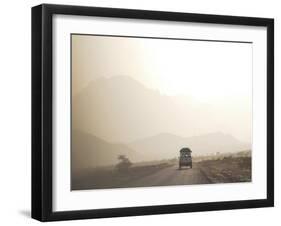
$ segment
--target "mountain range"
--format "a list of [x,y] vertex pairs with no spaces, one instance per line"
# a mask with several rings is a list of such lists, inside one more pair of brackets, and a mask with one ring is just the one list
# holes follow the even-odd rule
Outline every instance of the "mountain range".
[[126,155],[132,162],[151,161],[174,158],[179,155],[179,150],[184,147],[189,147],[192,151],[194,155],[205,155],[219,152],[221,153],[236,152],[250,149],[250,145],[239,141],[230,135],[220,133],[204,134],[206,135],[185,138],[170,134],[161,134],[132,142],[128,144],[114,143],[110,143],[90,134],[79,131],[73,131],[72,136],[72,163],[73,169],[90,168],[109,165],[115,165],[118,161],[117,159],[119,155]]
[[128,144],[129,147],[137,152],[144,153],[147,158],[155,159],[168,158],[173,158],[178,156],[179,150],[184,147],[187,147],[191,149],[194,155],[206,155],[215,153],[219,152],[222,153],[226,153],[233,152],[250,149],[250,144],[245,143],[239,141],[229,134],[225,134],[220,132],[211,133],[198,136],[188,137],[182,137],[171,134],[164,133],[160,134],[133,142]]
[[128,143],[146,137],[150,137],[164,132],[181,136],[186,137],[220,131],[230,134],[250,134],[251,123],[246,123],[243,120],[243,125],[239,126],[239,122],[243,116],[240,109],[237,109],[237,105],[218,106],[213,103],[202,103],[186,96],[168,96],[161,93],[157,90],[148,88],[141,83],[127,76],[117,76],[109,78],[102,78],[92,81],[72,98],[72,125],[75,130],[87,132],[110,142],[115,142]]
[[[101,78],[91,82],[83,89],[72,98],[72,166],[75,168],[85,168],[116,164],[118,155],[123,154],[127,156],[132,162],[158,160],[177,157],[180,149],[183,147],[190,147],[194,155],[201,155],[219,152],[223,153],[228,152],[232,152],[250,149],[250,144],[237,140],[232,134],[229,128],[239,128],[239,113],[234,106],[226,110],[232,113],[226,114],[225,109],[221,109],[211,104],[196,102],[192,99],[185,96],[168,96],[161,93],[157,90],[151,89],[146,87],[141,83],[129,77],[123,76],[117,76],[109,78]],[[247,125],[242,125],[244,130],[247,129]],[[223,133],[213,131],[224,131]]]

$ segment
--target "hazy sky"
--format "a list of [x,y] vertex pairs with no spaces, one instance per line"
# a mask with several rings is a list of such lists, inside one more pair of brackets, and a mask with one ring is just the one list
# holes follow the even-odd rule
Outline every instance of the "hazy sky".
[[[148,88],[158,90],[162,95],[174,96],[181,95],[191,97],[195,101],[210,104],[208,105],[218,106],[223,117],[227,114],[231,114],[231,119],[232,121],[236,113],[239,115],[239,120],[233,128],[225,132],[236,131],[231,134],[244,141],[250,141],[251,137],[251,116],[252,94],[252,44],[246,43],[235,43],[158,39],[136,38],[113,37],[82,35],[72,35],[72,87],[74,97],[92,81],[102,77],[110,78],[116,76],[128,76],[138,81]],[[227,109],[231,109],[232,113]]]
[[169,95],[176,95],[180,94],[193,96],[202,100],[208,100],[211,98],[219,98],[226,96],[237,98],[246,98],[250,96],[252,83],[252,45],[245,43],[232,43],[197,41],[136,38],[108,37],[98,36],[72,35],[73,50],[73,74],[79,74],[79,77],[73,77],[75,84],[73,92],[76,93],[80,89],[86,86],[89,81],[100,77],[125,76],[129,76],[139,81],[150,88],[159,90],[161,93]]

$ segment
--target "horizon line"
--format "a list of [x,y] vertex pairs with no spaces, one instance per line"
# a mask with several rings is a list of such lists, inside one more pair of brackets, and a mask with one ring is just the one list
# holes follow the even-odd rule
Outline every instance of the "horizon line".
[[187,139],[197,137],[203,136],[216,134],[220,134],[227,135],[232,137],[240,143],[249,144],[251,145],[251,142],[249,142],[243,141],[237,138],[233,135],[232,134],[219,131],[213,132],[203,133],[199,135],[185,136],[175,134],[167,132],[161,132],[150,136],[146,136],[141,138],[134,139],[130,141],[125,142],[123,141],[109,141],[103,137],[98,136],[90,132],[84,131],[80,129],[73,129],[72,127],[71,134],[71,139],[72,137],[72,132],[76,131],[79,132],[85,133],[95,137],[104,141],[108,143],[115,144],[121,144],[126,145],[139,141],[145,140],[151,138],[156,137],[160,135],[168,135],[175,136],[179,138]]

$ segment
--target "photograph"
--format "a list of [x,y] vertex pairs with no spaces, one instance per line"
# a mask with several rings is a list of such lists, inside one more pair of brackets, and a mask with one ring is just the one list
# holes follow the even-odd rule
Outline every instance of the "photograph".
[[54,221],[182,213],[268,207],[274,207],[274,17],[238,16],[218,13],[208,14],[158,10],[71,5],[42,4],[32,7],[32,88],[32,101],[31,218],[41,221]]
[[108,189],[165,186],[197,185],[233,183],[248,183],[252,181],[252,159],[253,53],[253,43],[245,41],[189,39],[162,37],[120,36],[115,35],[71,33],[70,37],[71,55],[71,190]]

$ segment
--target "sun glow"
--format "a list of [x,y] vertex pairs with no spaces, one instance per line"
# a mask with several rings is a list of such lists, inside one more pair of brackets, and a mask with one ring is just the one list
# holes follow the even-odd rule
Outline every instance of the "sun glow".
[[251,44],[226,43],[190,41],[161,40],[161,41],[150,42],[144,49],[151,65],[149,76],[143,76],[147,79],[144,82],[149,84],[152,88],[155,87],[162,93],[166,95],[184,95],[191,96],[202,101],[207,101],[211,99],[219,99],[227,97],[232,98],[239,98],[251,95],[252,71],[251,63],[252,59],[252,48]]
[[[151,114],[163,106],[162,112],[166,114],[156,113],[157,117],[152,120],[149,124],[157,124],[149,132],[155,129],[155,134],[162,131],[169,131],[175,134],[181,134],[185,136],[215,131],[224,131],[244,140],[251,140],[252,86],[252,43],[240,43],[201,41],[117,37],[81,35],[73,35],[72,40],[73,65],[72,70],[73,74],[72,81],[73,87],[72,92],[74,96],[87,89],[88,85],[97,81],[109,81],[113,88],[124,89],[119,92],[125,100],[133,98],[130,103],[132,109],[137,109],[142,106],[138,113],[145,107],[138,103],[139,101],[146,106]],[[148,114],[142,123],[148,123],[152,116]],[[115,97],[111,97],[112,103],[118,105],[120,98],[114,101]],[[137,95],[130,97],[130,93],[135,87]],[[165,129],[160,129],[164,122],[170,125]],[[132,117],[138,118],[138,114],[134,113]],[[105,124],[99,124],[103,126],[97,128],[105,128]],[[100,100],[99,104],[107,103]],[[172,119],[167,120],[171,115],[173,115]],[[160,92],[163,96],[160,95],[154,91]],[[140,132],[139,126],[136,130]],[[133,125],[129,119],[130,125]]]
[[163,94],[172,96],[179,95],[189,96],[201,101],[218,100],[222,98],[232,98],[236,99],[247,98],[251,98],[252,76],[252,44],[246,43],[235,43],[200,41],[158,39],[140,38],[130,38],[97,36],[73,36],[73,49],[80,54],[75,54],[78,67],[73,67],[74,73],[79,73],[79,79],[77,78],[75,90],[72,91],[76,93],[91,81],[101,77],[112,77],[121,75],[130,77],[142,83],[145,87],[157,90]]

